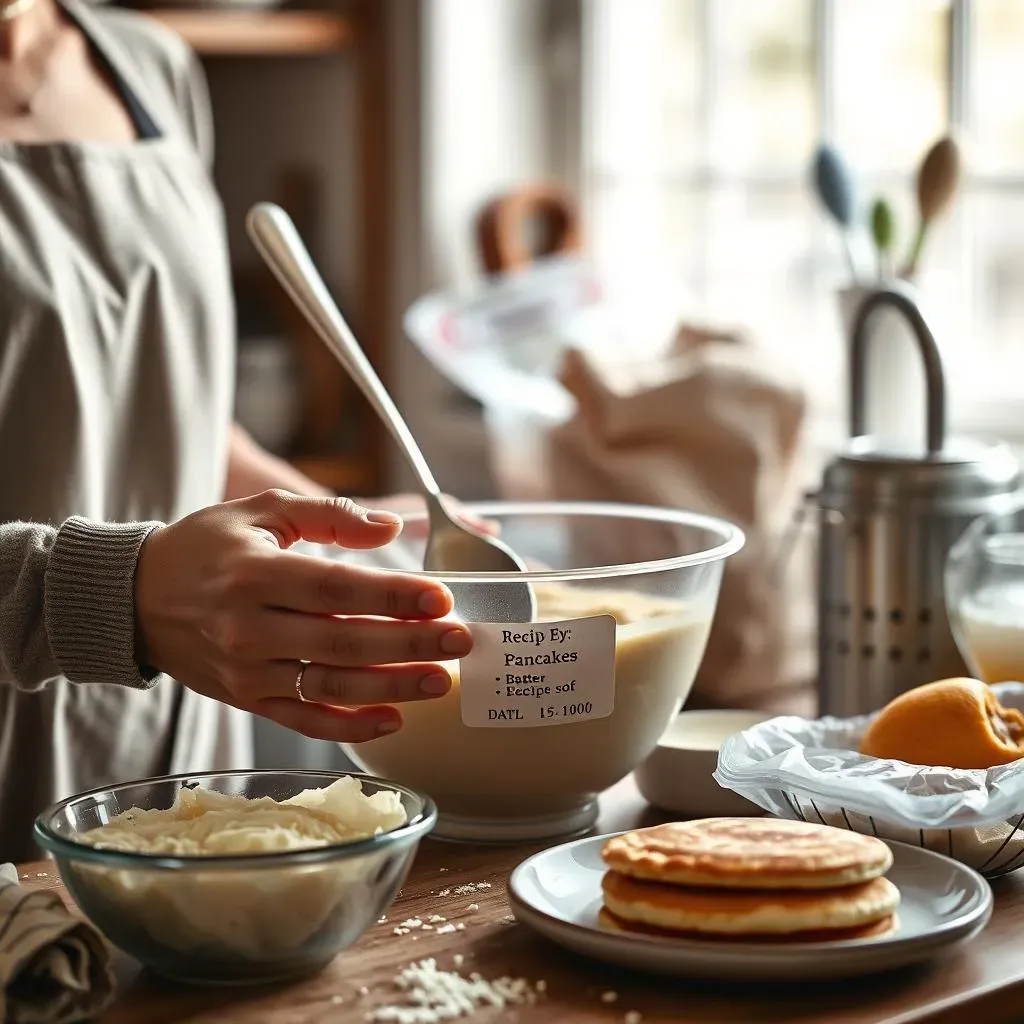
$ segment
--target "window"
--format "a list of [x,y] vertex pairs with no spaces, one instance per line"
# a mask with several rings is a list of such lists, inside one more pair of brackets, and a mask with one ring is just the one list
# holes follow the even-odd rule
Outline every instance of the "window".
[[835,142],[856,169],[865,201],[883,193],[895,207],[900,245],[905,249],[917,222],[913,183],[919,157],[952,124],[968,142],[968,170],[955,208],[931,233],[918,283],[947,361],[954,413],[964,428],[1024,433],[1024,3],[1018,0],[591,0],[584,4],[584,94],[587,110],[584,179],[593,252],[615,295],[637,313],[637,337],[647,336],[660,312],[651,307],[652,294],[669,295],[673,307],[744,322],[806,370],[820,406],[837,410],[844,396],[843,357],[835,292],[849,281],[839,236],[808,187],[809,163],[819,138]]

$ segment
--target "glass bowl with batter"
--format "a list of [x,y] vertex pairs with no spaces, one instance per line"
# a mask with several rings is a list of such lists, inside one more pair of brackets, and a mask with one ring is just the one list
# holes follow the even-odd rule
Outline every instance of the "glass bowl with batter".
[[[599,503],[496,503],[468,505],[470,513],[495,523],[502,537],[531,567],[526,574],[429,574],[452,587],[459,617],[459,585],[484,584],[499,589],[526,579],[534,591],[538,609],[535,622],[470,622],[475,650],[462,661],[445,663],[455,684],[445,697],[400,705],[404,725],[396,733],[345,749],[364,771],[428,791],[440,809],[434,837],[479,842],[514,842],[578,834],[590,828],[597,818],[597,795],[629,774],[653,749],[689,694],[706,646],[726,559],[743,547],[742,530],[721,519],[671,509]],[[357,556],[364,564],[414,571],[422,564],[425,527],[422,517],[411,516],[401,537],[386,548]]]
[[63,881],[82,911],[114,944],[165,978],[196,984],[233,985],[260,984],[314,973],[359,939],[388,908],[402,884],[419,843],[437,820],[431,799],[407,787],[347,772],[259,770],[161,777],[99,789],[66,799],[39,815],[35,825],[35,841],[55,859]]

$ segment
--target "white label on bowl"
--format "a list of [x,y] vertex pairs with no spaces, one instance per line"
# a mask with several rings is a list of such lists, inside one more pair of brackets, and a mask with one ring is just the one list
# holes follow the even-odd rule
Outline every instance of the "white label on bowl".
[[475,641],[473,651],[459,662],[462,722],[469,727],[506,728],[560,725],[608,717],[614,709],[615,687],[615,619],[608,614],[554,622],[532,623],[476,623],[469,625]]

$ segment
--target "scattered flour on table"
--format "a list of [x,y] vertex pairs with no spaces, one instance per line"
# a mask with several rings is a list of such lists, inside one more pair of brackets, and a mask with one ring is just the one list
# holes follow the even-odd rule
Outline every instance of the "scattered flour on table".
[[402,1004],[379,1007],[368,1013],[365,1019],[372,1024],[432,1024],[471,1016],[481,1009],[533,1005],[544,988],[521,978],[502,977],[490,982],[475,972],[467,978],[455,972],[439,970],[436,962],[432,957],[407,966],[393,980],[394,986],[403,993],[405,1000]]
[[491,883],[485,882],[469,883],[455,887],[453,891],[456,895],[469,895],[476,892],[492,888]]

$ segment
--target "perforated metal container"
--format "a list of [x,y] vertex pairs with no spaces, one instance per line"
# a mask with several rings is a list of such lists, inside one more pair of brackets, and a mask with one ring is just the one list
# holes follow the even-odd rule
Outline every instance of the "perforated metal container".
[[[946,614],[943,589],[944,566],[950,547],[976,515],[995,510],[1020,484],[1020,466],[1006,445],[947,440],[945,377],[938,347],[911,290],[901,285],[869,293],[857,313],[850,342],[851,392],[849,445],[826,467],[821,487],[812,499],[819,512],[819,713],[848,716],[874,711],[908,688],[943,677],[969,674],[955,643]],[[909,321],[924,365],[927,390],[927,442],[923,453],[883,450],[867,432],[865,420],[865,370],[868,317],[881,306],[891,306]]]

